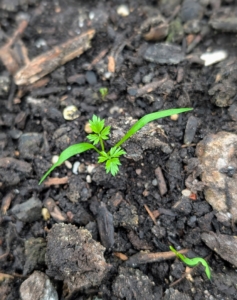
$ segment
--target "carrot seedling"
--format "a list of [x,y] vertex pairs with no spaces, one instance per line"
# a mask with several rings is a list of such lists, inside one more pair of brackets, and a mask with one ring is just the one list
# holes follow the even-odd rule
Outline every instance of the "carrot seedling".
[[[92,120],[89,121],[90,126],[93,133],[88,135],[87,137],[91,143],[81,143],[72,145],[67,148],[61,153],[57,162],[44,174],[39,183],[40,184],[44,181],[47,176],[58,166],[71,157],[91,149],[95,150],[99,154],[98,159],[98,163],[104,163],[105,165],[106,173],[110,173],[114,176],[118,173],[119,169],[119,165],[121,165],[119,158],[126,153],[120,146],[139,130],[147,124],[152,121],[161,118],[185,112],[192,110],[192,108],[179,108],[177,109],[171,109],[158,112],[151,113],[146,115],[136,122],[128,131],[117,144],[112,147],[107,153],[105,149],[104,141],[109,139],[110,130],[110,126],[105,126],[105,120],[101,120],[98,116],[93,115]],[[100,149],[95,146],[99,144],[100,145]]]
[[210,268],[208,264],[205,259],[198,257],[191,259],[188,258],[180,253],[175,249],[171,246],[170,245],[170,250],[175,253],[176,256],[187,265],[191,267],[194,267],[200,263],[204,266],[206,274],[209,280],[210,278],[211,280],[211,273]]

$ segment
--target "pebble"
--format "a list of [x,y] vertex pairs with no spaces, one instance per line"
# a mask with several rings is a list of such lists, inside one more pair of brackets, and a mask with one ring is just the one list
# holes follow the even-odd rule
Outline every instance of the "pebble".
[[186,197],[189,197],[191,195],[191,191],[187,189],[183,189],[185,190],[182,190],[182,195]]
[[93,164],[89,165],[87,167],[87,171],[90,175],[92,173],[95,167],[95,165]]
[[25,159],[33,159],[34,157],[34,155],[38,155],[41,152],[40,149],[43,142],[43,135],[35,132],[28,132],[30,133],[25,133],[21,135],[18,141],[18,149],[20,153],[21,157],[22,157]]
[[42,203],[38,198],[34,197],[33,197],[28,200],[20,204],[16,204],[12,209],[11,212],[16,216],[18,220],[25,222],[32,223],[30,222],[36,221],[41,219],[41,213]]
[[38,300],[58,300],[58,295],[50,280],[48,276],[42,272],[36,271],[35,270],[33,274],[32,274],[21,284],[20,289],[20,295],[22,300],[27,300],[31,299]]
[[153,186],[157,186],[158,184],[158,183],[157,179],[153,179],[155,180],[152,180],[152,184]]
[[68,106],[63,110],[63,116],[65,120],[73,120],[79,117],[80,116],[80,112],[78,110],[76,106],[72,105]]
[[207,66],[209,66],[219,62],[226,59],[228,56],[228,55],[227,51],[221,50],[220,51],[216,51],[212,52],[203,53],[200,58],[205,61],[204,65]]
[[14,128],[15,129],[10,130],[9,133],[11,137],[11,138],[16,140],[19,139],[22,134],[22,131]]
[[78,168],[79,173],[84,173],[86,168],[85,169],[85,164],[83,163],[81,163]]
[[203,15],[204,9],[202,5],[196,0],[185,0],[182,5],[181,8],[180,15],[181,19],[184,23],[190,20],[199,19],[201,19]]
[[86,78],[87,82],[91,85],[95,85],[97,83],[97,79],[96,74],[92,71],[87,71],[85,77],[86,75]]
[[42,214],[44,221],[46,221],[50,219],[50,214],[47,208],[42,208],[41,214]]
[[67,159],[64,163],[65,165],[68,169],[72,169],[72,163],[69,161]]
[[52,161],[52,164],[58,163],[57,162],[59,158],[59,156],[58,155],[54,155],[52,158],[51,163]]
[[117,10],[117,14],[124,17],[128,16],[130,14],[129,7],[127,5],[123,5],[123,4],[119,6],[118,6]]
[[78,170],[80,163],[81,162],[77,161],[73,164],[73,166],[72,170],[73,174],[77,175],[78,174]]
[[91,183],[92,181],[91,176],[89,175],[87,175],[86,178],[87,183]]
[[1,77],[0,75],[0,96],[4,97],[7,96],[8,93],[10,88],[10,80],[9,76],[5,75],[7,76],[2,75]]
[[142,171],[141,169],[136,169],[135,171],[137,175],[140,175]]
[[185,57],[181,47],[179,46],[163,43],[157,43],[148,47],[145,52],[144,56],[143,56],[145,60],[156,63],[163,64],[174,65],[179,63],[184,60]]
[[171,115],[170,118],[172,121],[177,121],[179,117],[179,114],[173,114],[175,115]]
[[89,134],[93,132],[92,130],[89,122],[87,122],[84,127],[85,132]]
[[187,122],[184,137],[184,144],[189,145],[187,144],[191,144],[193,140],[197,129],[198,123],[198,119],[196,117],[192,116],[190,116]]

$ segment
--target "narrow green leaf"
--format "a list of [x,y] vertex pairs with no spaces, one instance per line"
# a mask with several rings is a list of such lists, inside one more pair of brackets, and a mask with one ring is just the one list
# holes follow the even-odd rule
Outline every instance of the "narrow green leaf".
[[188,258],[177,251],[176,249],[171,246],[170,245],[170,250],[175,253],[176,256],[186,264],[191,267],[193,267],[201,263],[205,269],[206,274],[209,280],[211,277],[211,273],[210,268],[208,264],[205,259],[198,257],[191,259]]
[[90,149],[94,149],[96,152],[100,152],[99,151],[96,147],[91,144],[87,143],[78,143],[80,144],[75,144],[70,146],[63,151],[60,155],[58,161],[44,174],[39,183],[39,185],[43,182],[48,175],[58,166],[71,157],[75,155],[86,151]]
[[157,119],[162,118],[173,115],[174,114],[178,114],[192,110],[194,108],[180,108],[176,109],[171,109],[148,114],[143,117],[132,126],[129,130],[124,136],[115,146],[119,146],[122,144],[139,130],[143,127],[148,123]]

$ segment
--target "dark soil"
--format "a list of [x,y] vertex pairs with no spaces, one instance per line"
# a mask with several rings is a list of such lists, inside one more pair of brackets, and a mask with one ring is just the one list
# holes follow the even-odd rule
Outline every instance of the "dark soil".
[[[106,249],[104,256],[110,267],[106,277],[98,285],[80,290],[71,299],[197,299],[237,299],[235,267],[221,258],[205,245],[201,238],[203,231],[236,236],[235,226],[230,223],[219,223],[211,207],[206,201],[201,187],[188,198],[182,196],[182,191],[187,189],[186,179],[198,166],[192,165],[197,143],[208,134],[223,131],[236,132],[236,114],[227,107],[218,107],[208,91],[215,82],[217,74],[224,70],[228,84],[225,92],[228,93],[235,81],[231,79],[231,72],[225,71],[226,61],[205,67],[198,57],[208,49],[219,49],[228,51],[228,62],[236,62],[236,33],[216,31],[210,27],[205,35],[200,35],[200,42],[188,53],[186,58],[177,64],[161,64],[144,60],[145,50],[155,41],[145,41],[141,33],[143,22],[159,14],[159,9],[170,23],[177,8],[177,15],[185,12],[179,10],[178,3],[183,1],[166,1],[170,6],[168,12],[164,1],[127,0],[123,2],[114,0],[86,1],[43,1],[39,0],[9,1],[0,0],[0,42],[3,47],[6,42],[6,35],[11,38],[18,25],[19,12],[29,16],[29,23],[21,37],[31,59],[92,28],[96,30],[90,49],[49,74],[49,81],[43,86],[17,94],[21,88],[14,83],[13,76],[7,71],[4,63],[0,64],[1,87],[0,93],[0,198],[2,203],[0,235],[0,272],[14,277],[0,286],[0,298],[7,300],[20,299],[19,289],[22,283],[36,269],[49,275],[57,290],[60,299],[65,299],[61,281],[66,277],[54,278],[44,258],[48,232],[57,222],[70,223],[78,227],[86,227],[97,242],[101,242]],[[179,115],[178,119],[165,118],[152,122],[157,129],[154,136],[168,147],[140,147],[134,144],[125,146],[129,156],[121,158],[120,173],[115,177],[106,174],[103,166],[97,165],[97,155],[90,151],[70,159],[71,164],[80,161],[80,172],[76,175],[64,164],[54,170],[50,177],[68,178],[65,184],[38,185],[39,180],[51,165],[52,158],[71,144],[86,141],[85,125],[93,114],[105,119],[106,123],[121,126],[130,117],[137,120],[149,112],[180,107],[192,107],[193,111]],[[212,270],[212,280],[208,280],[202,267],[193,268],[190,278],[184,278],[176,283],[184,275],[185,265],[176,259],[153,262],[131,263],[131,257],[143,250],[153,253],[169,251],[169,244],[179,249],[189,248],[189,257],[200,256],[206,258]],[[187,8],[186,14],[196,13],[202,29],[214,15],[227,15],[236,10],[235,1],[204,1],[201,16],[194,4]],[[179,45],[185,54],[193,34],[183,33],[171,44]],[[63,118],[63,109],[74,104],[78,109],[79,116],[70,122]],[[167,85],[155,88],[151,93],[139,89],[148,83],[161,80],[168,75]],[[156,175],[158,166],[163,174],[167,191],[162,192],[157,185]],[[191,115],[196,118],[194,131],[184,140],[184,133],[189,134],[186,127]],[[125,3],[130,9],[129,15],[124,17],[117,14],[117,6]],[[34,210],[30,211],[29,206],[23,209],[23,215],[19,216],[16,206],[30,200]],[[107,69],[109,55],[115,57],[115,72],[108,74]],[[145,209],[144,204],[153,212],[160,211],[155,225]],[[40,212],[44,206],[51,212],[56,208],[48,220],[43,219]],[[108,88],[108,95],[103,98],[98,90],[103,87]],[[95,64],[91,63],[103,50],[106,54]],[[118,258],[115,253],[127,255],[128,261]],[[137,160],[132,159],[137,150]],[[27,246],[27,242],[32,241],[31,247]],[[146,144],[146,138],[141,143]]]

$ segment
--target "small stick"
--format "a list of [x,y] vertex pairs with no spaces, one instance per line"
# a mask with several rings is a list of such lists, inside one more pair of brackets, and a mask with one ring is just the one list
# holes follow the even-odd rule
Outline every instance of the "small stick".
[[[138,265],[143,264],[155,262],[158,262],[170,259],[176,258],[176,254],[171,251],[167,252],[149,253],[138,253],[130,257],[127,262],[127,265],[130,266],[134,267]],[[180,250],[179,253],[184,254],[185,254],[190,250],[188,249],[182,249],[184,250]]]
[[156,219],[153,214],[150,210],[146,204],[144,204],[144,206],[147,212],[151,218],[155,225],[157,224]]
[[52,185],[62,185],[68,183],[68,177],[66,176],[67,177],[59,178],[48,178],[48,179],[45,183],[44,181],[44,186],[48,187]]
[[168,80],[168,76],[166,75],[163,79],[151,82],[152,83],[149,83],[142,87],[137,90],[137,94],[134,96],[139,97],[147,93],[149,93],[153,91],[159,87],[165,82]]
[[95,30],[91,29],[86,32],[67,41],[60,45],[55,47],[51,50],[36,57],[18,71],[17,72],[14,77],[15,83],[18,85],[28,85],[33,83],[50,73],[60,66],[80,55],[86,50],[90,48],[90,40],[95,36]]
[[160,167],[158,167],[155,169],[155,173],[157,180],[159,189],[161,196],[165,195],[167,192],[167,188],[166,184],[162,171]]
[[5,215],[10,206],[12,201],[14,197],[14,193],[13,192],[9,192],[2,200],[1,209],[2,214]]

